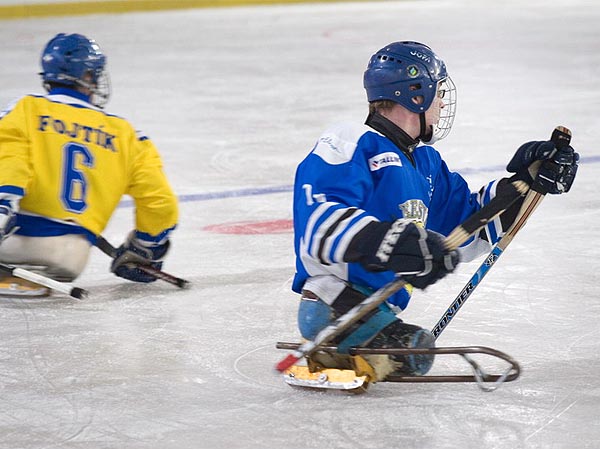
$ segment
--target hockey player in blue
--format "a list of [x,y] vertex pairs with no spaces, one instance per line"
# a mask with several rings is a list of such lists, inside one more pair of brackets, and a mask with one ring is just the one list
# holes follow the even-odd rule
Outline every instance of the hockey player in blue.
[[[555,146],[550,142],[536,141],[524,144],[517,152],[508,166],[515,176],[489,182],[477,192],[472,192],[464,178],[449,169],[438,152],[431,144],[445,137],[452,127],[456,104],[456,90],[443,62],[428,46],[414,42],[395,42],[381,49],[371,57],[363,77],[370,109],[365,124],[342,123],[332,126],[319,137],[313,149],[297,168],[294,191],[294,219],[296,266],[293,290],[301,295],[298,317],[298,326],[303,337],[311,340],[334,319],[342,315],[399,274],[411,284],[390,298],[381,306],[335,340],[339,351],[355,346],[380,347],[433,347],[434,339],[430,332],[417,326],[404,323],[395,315],[408,306],[412,288],[424,289],[453,271],[461,259],[470,260],[488,251],[515,219],[521,203],[515,204],[458,251],[446,251],[443,245],[443,237],[488,202],[510,182],[517,178],[532,182],[528,169],[534,161],[548,158]],[[366,358],[373,367],[379,381],[391,373],[425,374],[431,367],[433,357],[412,355],[406,358],[394,356],[370,356]],[[568,191],[576,175],[577,159],[554,170],[547,169],[548,191],[553,194]],[[322,367],[349,368],[346,357],[317,352],[310,356]]]

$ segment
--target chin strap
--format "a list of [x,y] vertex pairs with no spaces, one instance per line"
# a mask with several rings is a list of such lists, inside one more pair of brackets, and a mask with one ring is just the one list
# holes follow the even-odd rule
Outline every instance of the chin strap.
[[418,137],[418,139],[422,141],[424,143],[429,143],[432,139],[433,135],[433,131],[432,127],[426,127],[425,113],[423,112],[419,113],[420,129],[420,133]]

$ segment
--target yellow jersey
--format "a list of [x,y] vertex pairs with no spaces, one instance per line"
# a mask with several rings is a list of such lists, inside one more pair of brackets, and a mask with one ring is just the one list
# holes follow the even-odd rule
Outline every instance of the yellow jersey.
[[159,154],[152,141],[137,132],[127,120],[110,114],[88,103],[83,95],[69,89],[56,89],[45,95],[26,95],[0,113],[0,192],[22,195],[19,214],[37,216],[61,223],[77,225],[96,236],[101,234],[124,194],[132,197],[135,204],[135,229],[152,240],[163,241],[178,222],[178,202],[163,171],[163,165]]

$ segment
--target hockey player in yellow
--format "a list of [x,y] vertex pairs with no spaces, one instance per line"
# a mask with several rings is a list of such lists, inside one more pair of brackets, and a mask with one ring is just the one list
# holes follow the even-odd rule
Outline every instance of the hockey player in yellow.
[[[137,282],[155,282],[154,277],[135,268],[136,264],[151,264],[159,270],[169,247],[169,236],[176,226],[178,218],[177,200],[163,171],[160,155],[151,141],[136,131],[128,121],[102,110],[111,92],[106,71],[106,58],[95,41],[79,34],[57,34],[44,48],[41,59],[43,84],[48,94],[24,96],[0,113],[0,262],[33,270],[60,281],[71,281],[81,274],[87,262],[90,249],[104,229],[123,195],[130,195],[135,203],[135,226],[118,250],[110,268],[116,275]],[[0,279],[0,293],[12,295],[38,295],[46,292],[22,281]]]

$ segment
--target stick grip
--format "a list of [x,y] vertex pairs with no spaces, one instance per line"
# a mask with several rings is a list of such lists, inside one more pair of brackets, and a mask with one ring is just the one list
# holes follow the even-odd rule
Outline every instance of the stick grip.
[[563,126],[557,126],[554,130],[551,136],[551,141],[553,141],[558,149],[561,150],[569,146],[571,139],[572,135],[571,131],[567,128]]

